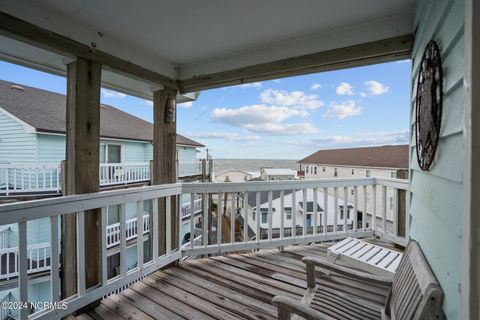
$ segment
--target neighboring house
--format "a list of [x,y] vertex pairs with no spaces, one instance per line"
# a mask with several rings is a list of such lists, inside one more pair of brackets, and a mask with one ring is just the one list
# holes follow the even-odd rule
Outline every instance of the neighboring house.
[[229,171],[225,171],[218,173],[217,174],[216,172],[214,181],[217,182],[242,182],[257,178],[261,175],[260,174],[259,172],[249,172],[241,170],[227,170]]
[[291,169],[275,168],[262,168],[261,171],[261,176],[260,174],[261,179],[265,181],[278,180],[294,180],[296,176],[297,172],[296,171]]
[[[345,178],[366,177],[395,178],[407,179],[408,170],[409,149],[408,145],[396,145],[394,146],[383,146],[339,149],[321,150],[299,161],[300,169],[303,173],[305,179]],[[387,219],[391,220],[393,215],[395,196],[392,189],[388,188],[386,192],[386,201]],[[381,216],[382,204],[382,191],[379,187],[377,190],[377,216]],[[358,188],[358,208],[362,210],[364,203],[363,190]],[[355,192],[353,188],[348,188],[347,193],[350,200],[355,196]],[[344,198],[344,190],[339,190],[339,197]],[[372,208],[367,208],[367,212],[371,213]],[[367,202],[371,201],[368,194]],[[330,194],[334,190],[329,190]]]
[[[65,159],[66,142],[65,141],[66,99],[64,95],[4,81],[0,81],[0,195],[35,192],[60,190],[60,162]],[[101,186],[149,181],[149,163],[153,156],[152,140],[153,136],[153,125],[148,122],[113,107],[100,104],[100,182]],[[50,239],[50,222],[47,218],[27,222],[27,239],[29,247],[30,274],[41,274],[49,271]],[[16,259],[18,240],[18,223],[0,227],[0,299],[11,290],[3,290],[2,281],[16,276]],[[151,201],[126,203],[127,264],[130,269],[136,266],[136,245],[133,241],[136,237],[137,223],[136,214],[137,210],[142,210],[145,235],[144,242],[148,243],[149,216],[152,208]],[[201,167],[197,154],[204,145],[177,134],[177,155],[179,167],[179,176],[184,177],[195,177],[201,175]],[[114,276],[120,261],[117,247],[120,241],[119,206],[110,206],[103,209],[107,212],[108,225],[107,229],[108,263],[109,276]],[[49,277],[40,277],[30,288],[32,300],[49,294]],[[180,232],[184,234],[190,230],[190,195],[182,195],[181,213],[184,220]],[[201,211],[201,199],[195,199],[195,207],[193,211],[197,216]],[[144,245],[146,256],[149,245]]]
[[[297,227],[297,234],[301,234],[305,223],[308,233],[312,233],[314,225],[314,191],[310,189],[306,191],[305,204],[304,208],[304,195],[303,190],[296,191],[294,195],[291,191],[284,191],[284,217],[283,223],[285,236],[291,235],[294,220]],[[269,219],[268,215],[269,207],[268,192],[260,192],[260,222],[256,217],[256,197],[255,193],[249,193],[247,209],[248,215],[248,225],[255,234],[257,229],[257,224],[260,223],[261,236],[262,240],[268,237],[267,231],[269,224]],[[343,211],[344,201],[338,198],[336,203],[333,195],[327,195],[327,228],[332,231],[335,224],[334,213],[336,209],[337,215],[337,219],[336,223],[339,230],[343,229],[345,219]],[[278,237],[282,226],[281,203],[280,191],[272,191],[272,237]],[[325,194],[321,191],[317,191],[317,232],[323,232],[322,226],[324,223],[324,198]],[[353,207],[352,203],[348,202],[347,224],[347,228],[351,228],[354,220]]]

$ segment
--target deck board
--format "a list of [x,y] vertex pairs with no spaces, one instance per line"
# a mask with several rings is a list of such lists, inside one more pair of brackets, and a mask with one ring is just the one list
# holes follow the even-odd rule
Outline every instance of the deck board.
[[[265,250],[252,253],[234,254],[186,261],[164,270],[160,270],[141,280],[120,293],[108,297],[92,310],[76,317],[81,320],[126,319],[194,319],[201,320],[224,319],[245,319],[268,320],[276,319],[277,309],[270,302],[275,295],[289,296],[300,301],[306,289],[306,278],[305,267],[301,260],[305,256],[327,257],[327,244],[317,244],[317,245],[285,247],[284,251],[274,250]],[[373,306],[381,303],[386,293],[384,289],[370,286],[366,289],[364,285],[340,275],[330,275],[320,279],[322,287],[322,303],[344,300],[348,304],[347,295],[353,293],[369,298]],[[366,306],[359,312],[368,318],[370,308]],[[338,297],[334,292],[341,292]]]

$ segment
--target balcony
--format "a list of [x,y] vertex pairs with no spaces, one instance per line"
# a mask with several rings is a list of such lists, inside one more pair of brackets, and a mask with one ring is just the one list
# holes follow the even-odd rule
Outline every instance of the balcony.
[[[0,196],[30,195],[53,194],[61,194],[62,190],[62,167],[61,163],[41,164],[14,163],[10,164],[0,164]],[[126,185],[150,183],[150,162],[142,162],[140,163],[101,163],[99,170],[100,187],[105,188]],[[182,162],[178,164],[177,177],[181,179],[189,177],[197,177],[203,175],[202,166],[202,160],[194,162]],[[208,174],[208,166],[206,166],[206,174]]]
[[[243,302],[237,300],[231,308],[227,304],[213,312],[229,314],[257,310],[259,317],[272,318],[272,306],[267,306],[270,295],[279,292],[298,296],[305,283],[296,251],[306,254],[324,254],[325,246],[308,244],[336,241],[347,237],[372,238],[403,246],[408,242],[408,230],[399,230],[400,225],[408,226],[408,216],[395,205],[392,214],[388,213],[385,196],[376,197],[377,193],[385,195],[388,189],[396,194],[407,189],[407,181],[392,179],[362,178],[297,181],[235,183],[182,183],[116,190],[3,205],[0,209],[4,224],[18,224],[19,245],[14,254],[15,277],[18,273],[21,301],[29,301],[26,291],[30,266],[31,249],[26,243],[27,221],[49,217],[52,226],[57,226],[60,215],[75,215],[77,222],[77,294],[62,301],[69,307],[64,310],[39,310],[30,316],[33,320],[62,317],[96,300],[108,296],[95,310],[102,318],[112,314],[112,308],[120,314],[136,314],[156,317],[149,301],[154,301],[160,310],[175,310],[203,316],[207,303],[189,299],[191,305],[181,303],[179,297],[202,294],[203,298],[213,304],[212,299],[224,299],[229,302],[236,293]],[[86,286],[85,260],[89,251],[85,247],[85,236],[81,227],[87,213],[113,205],[120,205],[120,224],[107,226],[106,210],[102,210],[102,239],[99,259],[102,266],[101,279],[98,285],[90,288]],[[320,207],[318,218],[309,223],[305,217],[294,222],[297,228],[288,227],[284,205],[297,192],[316,195],[312,200],[320,206],[313,206],[314,211]],[[53,252],[48,261],[52,301],[60,301],[59,229],[55,227],[51,230],[49,248]],[[196,222],[187,207],[175,209],[171,200],[183,194],[190,194],[191,200],[189,208],[200,209],[197,194],[205,198],[200,222]],[[182,239],[174,239],[173,234],[179,235],[179,227],[185,218],[191,219],[190,227],[200,229],[201,238],[179,247]],[[143,243],[147,232],[154,254],[145,255],[143,246],[136,246],[136,262],[133,268],[127,267],[127,242]],[[124,219],[126,203],[152,201],[152,215],[144,215],[142,210],[138,210],[136,219]],[[267,228],[262,237],[261,224],[252,224],[252,220],[261,221],[261,213],[248,205],[248,197],[254,197],[257,207],[262,207],[262,192],[267,194]],[[118,246],[120,254],[119,273],[109,277],[107,265],[108,249],[113,244]],[[365,223],[358,223],[357,219],[340,219],[342,201],[352,205],[353,212],[359,213]],[[299,197],[292,202],[292,216],[301,215],[310,199]],[[181,266],[158,271],[176,261],[183,261],[185,257],[206,255],[212,258],[182,262]],[[225,285],[217,296],[209,293],[204,296],[205,287],[218,288]],[[266,294],[251,295],[253,287],[265,291],[270,284],[273,289]],[[350,200],[343,198],[340,190],[355,190]],[[285,223],[274,233],[274,215]],[[281,208],[274,212],[274,195],[278,192]],[[366,191],[363,197],[368,200],[359,206],[360,190]],[[328,197],[332,197],[338,207],[329,207]],[[161,207],[166,213],[164,225],[160,219]],[[185,286],[192,278],[196,281],[191,288]],[[254,237],[243,231],[253,227]],[[259,251],[254,254],[237,255],[248,251]],[[270,250],[284,247],[285,253]],[[399,224],[403,214],[406,224]],[[240,306],[250,300],[250,307]],[[213,257],[220,254],[227,254],[227,257]],[[138,288],[145,289],[139,297]],[[264,306],[266,311],[260,311],[259,306]],[[129,289],[123,289],[140,280]],[[165,247],[160,247],[163,239]],[[215,205],[207,206],[210,201]]]

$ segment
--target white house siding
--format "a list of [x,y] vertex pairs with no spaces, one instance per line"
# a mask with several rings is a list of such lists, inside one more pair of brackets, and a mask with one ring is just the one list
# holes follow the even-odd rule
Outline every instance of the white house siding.
[[[417,30],[413,52],[411,123],[410,162],[410,237],[418,241],[445,294],[444,310],[448,319],[459,319],[460,264],[461,226],[463,210],[463,192],[464,142],[463,138],[464,94],[463,80],[464,66],[464,0],[436,1],[421,0],[417,2],[415,23],[412,30]],[[439,144],[431,171],[426,172],[419,169],[416,157],[414,128],[415,120],[415,111],[414,98],[416,94],[416,83],[421,59],[426,43],[432,39],[437,42],[441,51],[444,77],[442,123]]]
[[196,148],[191,147],[177,146],[178,158],[179,162],[182,163],[191,163],[195,161],[196,159]]
[[37,134],[38,156],[38,163],[50,163],[55,164],[60,162],[65,159],[66,148],[65,145],[65,135],[38,134]]
[[123,162],[128,162],[132,163],[137,162],[146,162],[150,160],[147,153],[146,152],[145,148],[145,144],[151,144],[148,142],[138,142],[128,141],[122,143],[124,149],[122,153],[123,153]]
[[[367,177],[367,170],[370,170],[370,177],[374,177],[391,178],[393,173],[394,177],[399,169],[395,168],[374,168],[347,166],[338,166],[311,164],[302,164],[302,169],[305,173],[305,179],[318,179],[341,178],[363,178]],[[387,199],[386,212],[387,220],[393,221],[393,204],[394,192],[392,188],[387,188],[386,201]],[[377,187],[376,198],[376,211],[378,220],[382,217],[382,191],[381,187]],[[363,211],[364,205],[363,187],[358,187],[358,210]],[[372,192],[370,186],[367,189],[367,213],[371,215],[373,211],[371,206]],[[354,194],[352,194],[353,186],[348,189],[348,197],[349,201],[353,201]],[[344,199],[344,192],[343,187],[337,190],[339,198]],[[329,194],[333,195],[334,191],[331,187],[329,190]],[[392,224],[388,224],[387,228],[393,228]],[[335,178],[335,168],[337,172],[337,176]],[[308,173],[305,171],[308,165]],[[367,219],[371,224],[371,218]],[[322,171],[324,167],[326,171]]]
[[34,133],[28,133],[23,126],[0,109],[0,163],[19,162],[27,162],[32,163],[36,162],[37,158],[36,138]]

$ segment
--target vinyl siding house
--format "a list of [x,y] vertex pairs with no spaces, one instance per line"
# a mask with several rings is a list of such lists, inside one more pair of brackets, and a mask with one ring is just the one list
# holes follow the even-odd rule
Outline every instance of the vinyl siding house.
[[[9,196],[34,194],[38,196],[61,192],[61,163],[65,158],[65,99],[64,95],[4,81],[0,81],[0,196],[6,196],[8,190],[14,191]],[[100,180],[101,187],[120,187],[131,184],[149,184],[150,160],[154,157],[151,143],[153,130],[150,123],[108,105],[101,105]],[[27,224],[27,239],[31,263],[28,273],[42,275],[50,269],[50,223],[48,219],[38,219]],[[18,224],[0,226],[0,300],[10,293],[17,297],[15,290],[11,291],[5,283],[17,276],[16,261],[18,242]],[[179,178],[198,179],[201,175],[201,164],[197,154],[204,145],[177,134],[177,156],[179,167]],[[120,241],[119,218],[119,206],[105,207],[108,216],[107,241],[109,249],[109,273],[112,277],[117,272],[119,260],[117,247]],[[136,218],[137,210],[143,211],[145,236],[145,255],[148,255],[148,219],[151,209],[151,201],[145,201],[140,209],[135,202],[126,203],[127,241],[136,237]],[[30,286],[33,301],[40,301],[49,295],[49,279],[44,276],[36,279]],[[185,234],[189,232],[190,195],[182,195],[182,215],[186,218],[180,231]],[[129,244],[127,248],[127,263],[129,269],[136,266],[136,245]],[[198,215],[202,206],[196,206],[193,211]],[[198,205],[199,199],[194,201]]]
[[[306,180],[319,179],[340,178],[355,178],[370,177],[398,179],[408,179],[408,165],[409,149],[408,145],[392,145],[390,146],[383,146],[320,150],[298,161],[300,168]],[[386,216],[389,222],[388,227],[393,228],[392,223],[397,197],[393,188],[386,188],[385,192],[386,206]],[[365,200],[368,205],[372,203],[372,192],[368,192],[364,198],[363,188],[357,189],[358,195],[358,208],[364,208]],[[379,220],[383,209],[383,188],[377,188],[376,193],[376,212]],[[368,223],[372,223],[371,218],[373,210],[373,206],[367,206],[367,213]],[[347,189],[347,197],[351,199],[355,196],[355,191],[352,186]],[[343,199],[345,197],[344,190],[340,190],[339,197]],[[361,211],[358,219],[362,217]]]

